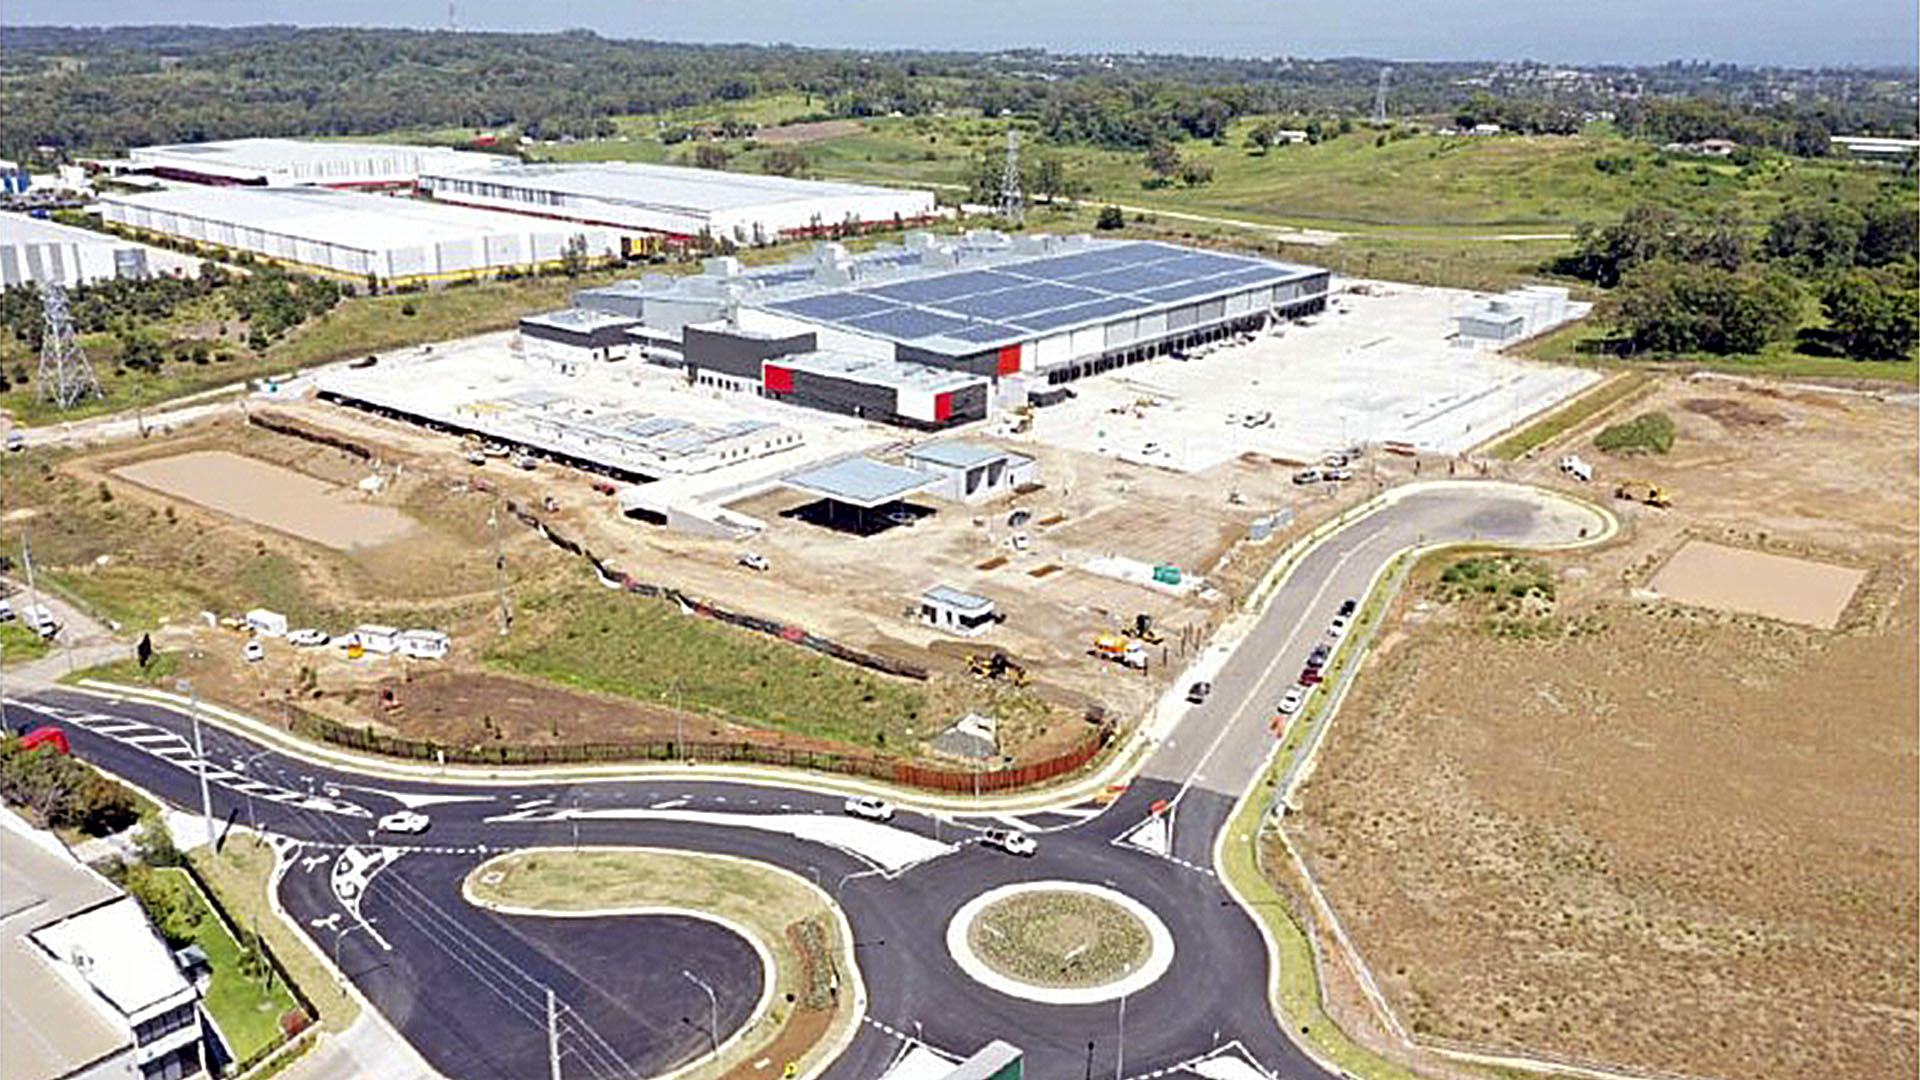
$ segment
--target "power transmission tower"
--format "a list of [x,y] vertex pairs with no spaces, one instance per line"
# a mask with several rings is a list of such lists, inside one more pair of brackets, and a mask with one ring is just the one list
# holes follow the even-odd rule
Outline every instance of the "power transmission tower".
[[1023,198],[1019,160],[1019,138],[1017,129],[1010,126],[1007,132],[1007,146],[1001,186],[1001,216],[1009,223],[1017,225],[1023,221]]
[[1387,122],[1387,96],[1389,79],[1391,67],[1383,67],[1379,73],[1373,111],[1373,123],[1383,125]]
[[63,285],[57,282],[42,283],[44,313],[46,328],[37,377],[40,396],[53,402],[57,408],[67,409],[85,397],[103,395],[98,379],[74,337],[66,292]]

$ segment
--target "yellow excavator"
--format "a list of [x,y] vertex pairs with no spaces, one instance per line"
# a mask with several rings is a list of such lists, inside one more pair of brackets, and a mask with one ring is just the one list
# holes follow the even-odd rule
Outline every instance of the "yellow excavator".
[[1671,507],[1672,502],[1660,486],[1644,481],[1629,480],[1621,482],[1616,488],[1615,497],[1622,500],[1639,502],[1652,507],[1665,509]]
[[988,654],[972,654],[967,657],[971,674],[979,677],[1007,682],[1016,687],[1028,686],[1030,679],[1024,667],[1001,650]]

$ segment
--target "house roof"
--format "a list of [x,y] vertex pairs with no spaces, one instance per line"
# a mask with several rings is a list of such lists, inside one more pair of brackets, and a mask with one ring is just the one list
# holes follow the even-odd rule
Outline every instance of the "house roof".
[[861,457],[853,457],[789,474],[781,479],[786,486],[854,506],[869,509],[899,500],[933,485],[938,479],[917,471]]
[[907,459],[924,461],[953,468],[964,469],[1015,456],[1009,452],[986,444],[965,440],[946,440],[922,445],[908,450],[904,455]]
[[963,611],[983,611],[994,607],[994,601],[986,597],[969,593],[942,584],[931,587],[922,594],[923,598]]

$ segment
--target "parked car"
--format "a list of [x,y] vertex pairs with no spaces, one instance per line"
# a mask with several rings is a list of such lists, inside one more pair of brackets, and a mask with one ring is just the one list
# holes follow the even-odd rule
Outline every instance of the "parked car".
[[1187,693],[1187,700],[1196,705],[1204,702],[1210,694],[1212,689],[1211,682],[1202,680],[1192,684]]
[[1331,649],[1329,645],[1323,643],[1315,646],[1311,651],[1306,662],[1308,667],[1321,668],[1330,657]]
[[1037,843],[1025,833],[1015,829],[989,828],[982,833],[980,842],[984,845],[998,848],[1010,854],[1021,856],[1032,856],[1037,850]]
[[883,822],[891,820],[895,816],[896,808],[891,804],[874,796],[853,796],[846,799],[844,805],[845,813],[852,816]]
[[258,662],[263,660],[265,656],[264,646],[257,640],[249,640],[244,647],[244,656],[247,662]]
[[1319,470],[1314,468],[1307,468],[1294,473],[1292,477],[1292,482],[1297,485],[1309,485],[1317,483],[1321,480],[1321,474]]
[[737,556],[737,565],[756,571],[762,572],[767,571],[770,567],[768,560],[762,555],[751,553]]
[[12,621],[17,616],[10,601],[5,599],[0,599],[0,622]]
[[1559,467],[1561,471],[1583,482],[1591,481],[1593,477],[1592,465],[1577,455],[1570,455],[1562,456],[1559,462]]
[[1323,458],[1322,465],[1330,469],[1338,469],[1349,465],[1349,458],[1343,453],[1332,453]]
[[1297,685],[1288,689],[1277,704],[1277,710],[1281,715],[1290,716],[1297,712],[1304,701],[1308,688]]
[[1345,482],[1353,479],[1353,473],[1350,468],[1339,467],[1324,470],[1321,478],[1327,482]]
[[486,462],[487,458],[485,452],[478,448],[474,448],[467,451],[465,455],[465,460],[472,465],[483,466]]
[[1346,617],[1336,616],[1329,625],[1327,635],[1330,639],[1337,641],[1344,637],[1349,628],[1349,621]]
[[1322,682],[1324,677],[1320,667],[1305,667],[1298,678],[1299,685],[1309,687],[1315,686]]
[[289,631],[285,638],[289,644],[298,647],[312,647],[323,646],[329,643],[331,637],[325,632],[315,628],[304,628]]
[[534,470],[537,466],[537,462],[535,458],[530,455],[522,453],[514,456],[512,460],[513,465],[523,470]]
[[1343,617],[1351,618],[1357,610],[1357,599],[1352,598],[1348,598],[1341,603],[1337,611],[1337,615]]
[[425,814],[409,810],[401,810],[381,817],[377,823],[378,830],[384,832],[416,834],[426,831],[430,824],[430,818]]
[[26,440],[23,434],[19,432],[10,432],[6,438],[6,449],[11,452],[23,451],[26,446]]
[[616,484],[607,480],[596,480],[591,483],[592,490],[604,495],[611,496],[617,493],[618,489]]

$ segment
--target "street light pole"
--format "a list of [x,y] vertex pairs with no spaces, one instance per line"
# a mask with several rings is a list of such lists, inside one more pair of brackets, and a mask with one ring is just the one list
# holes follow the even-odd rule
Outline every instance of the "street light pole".
[[1124,1052],[1125,1013],[1127,997],[1124,993],[1120,998],[1118,1021],[1115,1080],[1122,1080]]
[[203,821],[210,857],[217,855],[217,850],[211,812],[210,789],[207,775],[208,765],[204,749],[201,727],[197,704],[197,693],[193,687],[191,678],[181,681],[190,696],[190,715],[194,739],[194,750],[197,761],[203,809]]
[[709,1034],[712,1054],[717,1058],[718,1047],[717,1026],[717,997],[712,987],[703,981],[688,970],[683,969],[683,975],[705,991],[710,1001],[710,1019]]

